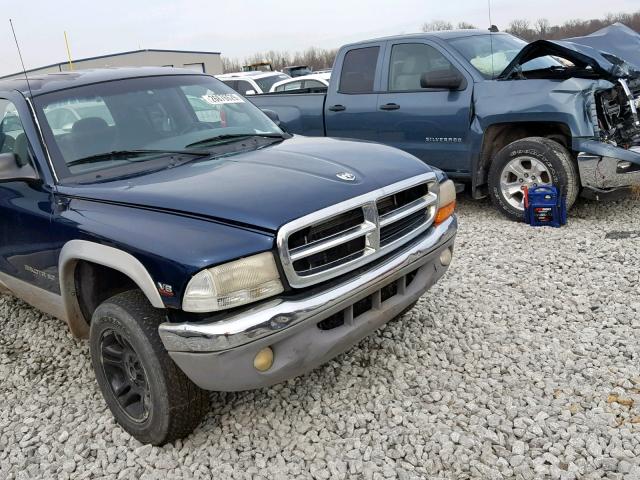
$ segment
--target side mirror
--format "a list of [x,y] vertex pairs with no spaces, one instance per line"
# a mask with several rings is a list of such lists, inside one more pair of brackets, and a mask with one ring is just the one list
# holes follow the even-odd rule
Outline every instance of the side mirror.
[[261,109],[262,112],[280,128],[283,132],[288,133],[286,128],[285,126],[281,121],[278,114],[274,111],[269,109]]
[[448,90],[458,90],[466,86],[466,82],[463,76],[457,70],[447,70],[449,71],[426,72],[421,75],[420,82],[421,88],[443,89]]
[[30,164],[20,165],[20,158],[14,153],[0,153],[0,182],[4,181],[21,180],[37,180],[38,176],[36,171]]
[[279,118],[279,116],[275,111],[268,109],[262,109],[262,112],[279,127],[281,126],[281,122]]
[[247,90],[245,93],[245,95],[255,95],[256,93],[256,91],[252,89],[251,90]]

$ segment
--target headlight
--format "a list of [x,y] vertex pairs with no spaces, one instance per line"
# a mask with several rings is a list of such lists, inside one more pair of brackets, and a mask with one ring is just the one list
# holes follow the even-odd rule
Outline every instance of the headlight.
[[453,214],[456,206],[456,192],[455,185],[452,180],[447,180],[439,185],[438,208],[434,222],[437,225],[443,222]]
[[284,289],[280,280],[278,271],[272,253],[267,252],[234,261],[201,271],[192,277],[187,286],[182,303],[183,310],[189,312],[209,312],[231,308],[249,303],[281,293]]

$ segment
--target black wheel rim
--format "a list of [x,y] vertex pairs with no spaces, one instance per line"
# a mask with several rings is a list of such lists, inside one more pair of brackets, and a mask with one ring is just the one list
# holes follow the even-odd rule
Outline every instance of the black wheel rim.
[[112,393],[122,411],[131,419],[136,422],[143,422],[149,417],[150,403],[150,394],[147,377],[138,355],[129,342],[116,331],[109,329],[103,333],[100,344],[101,360],[103,371]]

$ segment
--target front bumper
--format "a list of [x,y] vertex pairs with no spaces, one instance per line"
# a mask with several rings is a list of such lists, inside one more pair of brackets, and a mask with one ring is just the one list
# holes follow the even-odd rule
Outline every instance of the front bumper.
[[[444,250],[453,248],[457,224],[456,218],[452,217],[440,225],[432,228],[403,248],[397,250],[373,268],[322,290],[314,291],[298,299],[275,299],[235,314],[226,319],[208,323],[162,323],[159,328],[161,338],[172,359],[194,383],[207,390],[234,391],[265,387],[304,373],[338,355],[399,314],[414,302],[444,274],[448,266],[441,263],[440,258]],[[274,363],[265,373],[254,369],[253,361],[257,353],[265,347],[270,347],[274,353]],[[317,325],[324,320],[323,329]]]
[[585,190],[586,196],[597,199],[612,198],[617,198],[619,194],[623,194],[631,188],[640,186],[640,152],[621,148],[595,141],[586,141],[581,143],[578,156],[578,164],[581,183]]

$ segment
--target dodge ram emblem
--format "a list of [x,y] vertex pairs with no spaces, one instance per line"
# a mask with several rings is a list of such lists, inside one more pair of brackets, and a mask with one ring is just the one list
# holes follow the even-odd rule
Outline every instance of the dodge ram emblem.
[[356,178],[357,177],[353,174],[349,172],[341,172],[336,174],[337,178],[338,178],[345,181],[354,181]]

